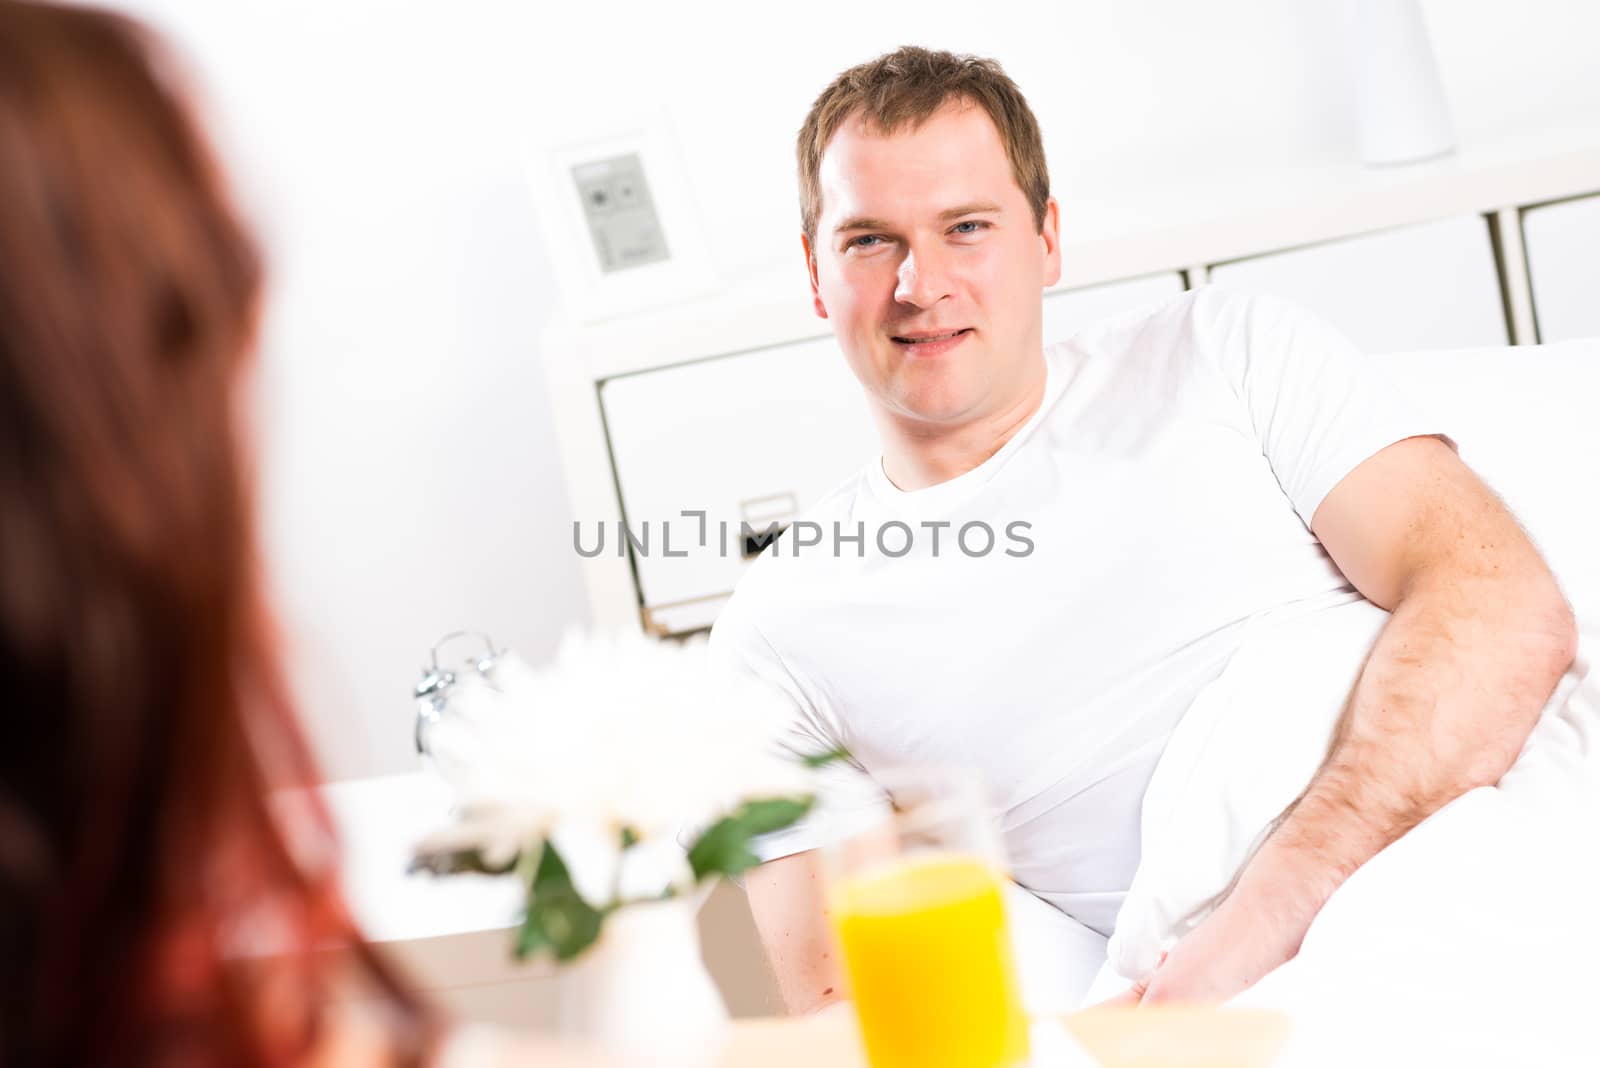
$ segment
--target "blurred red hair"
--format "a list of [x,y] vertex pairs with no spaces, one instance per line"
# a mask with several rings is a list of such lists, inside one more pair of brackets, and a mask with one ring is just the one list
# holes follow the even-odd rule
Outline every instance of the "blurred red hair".
[[0,1064],[288,1065],[304,1062],[323,1036],[326,1001],[342,982],[367,984],[365,995],[393,1008],[386,1023],[400,1061],[423,1059],[435,1027],[358,935],[339,897],[329,819],[313,800],[286,814],[268,808],[270,789],[315,782],[314,768],[293,717],[264,606],[236,394],[253,345],[263,272],[255,245],[235,214],[213,156],[172,85],[172,62],[145,30],[121,17],[82,9],[0,0],[0,684],[10,711],[0,746]]

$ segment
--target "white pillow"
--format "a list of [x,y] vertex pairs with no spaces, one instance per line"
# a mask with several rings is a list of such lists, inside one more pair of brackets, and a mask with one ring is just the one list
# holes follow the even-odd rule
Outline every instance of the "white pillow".
[[1108,948],[1108,964],[1130,981],[1152,971],[1161,953],[1206,916],[1279,814],[1300,794],[1324,760],[1349,695],[1389,613],[1353,593],[1342,601],[1276,610],[1254,620],[1224,672],[1200,693],[1177,726],[1159,761],[1142,804],[1141,861],[1121,909]]

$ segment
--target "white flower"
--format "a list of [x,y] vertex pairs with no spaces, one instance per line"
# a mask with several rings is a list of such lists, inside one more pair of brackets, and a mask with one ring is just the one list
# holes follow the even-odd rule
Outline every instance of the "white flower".
[[[432,730],[430,741],[436,764],[455,790],[462,819],[445,838],[505,857],[549,838],[560,853],[581,896],[598,907],[614,900],[649,896],[693,882],[677,834],[682,828],[706,826],[748,799],[807,796],[813,788],[810,772],[779,746],[787,716],[786,697],[712,656],[704,642],[661,643],[636,632],[589,635],[569,630],[552,664],[535,669],[513,654],[502,654],[488,679],[465,673],[457,684],[449,712]],[[623,856],[620,837],[625,827],[641,840]]]

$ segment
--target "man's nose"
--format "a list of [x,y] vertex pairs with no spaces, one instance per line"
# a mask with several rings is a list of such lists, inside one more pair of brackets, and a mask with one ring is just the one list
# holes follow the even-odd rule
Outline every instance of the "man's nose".
[[926,248],[910,249],[899,266],[895,296],[897,302],[924,308],[931,307],[950,293],[951,287],[947,266],[936,251]]

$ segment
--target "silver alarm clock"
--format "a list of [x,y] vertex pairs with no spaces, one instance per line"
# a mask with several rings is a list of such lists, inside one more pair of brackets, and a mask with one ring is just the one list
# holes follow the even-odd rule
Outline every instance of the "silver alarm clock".
[[[451,702],[462,673],[473,672],[493,684],[496,666],[504,651],[498,649],[490,636],[481,632],[464,630],[448,633],[431,646],[429,664],[422,669],[421,677],[413,689],[417,708],[414,731],[414,739],[417,752],[427,759],[432,757],[429,735],[433,727],[451,715]],[[479,654],[464,661],[455,670],[441,665],[440,652],[445,646],[462,638],[472,638],[482,643],[483,649]]]

